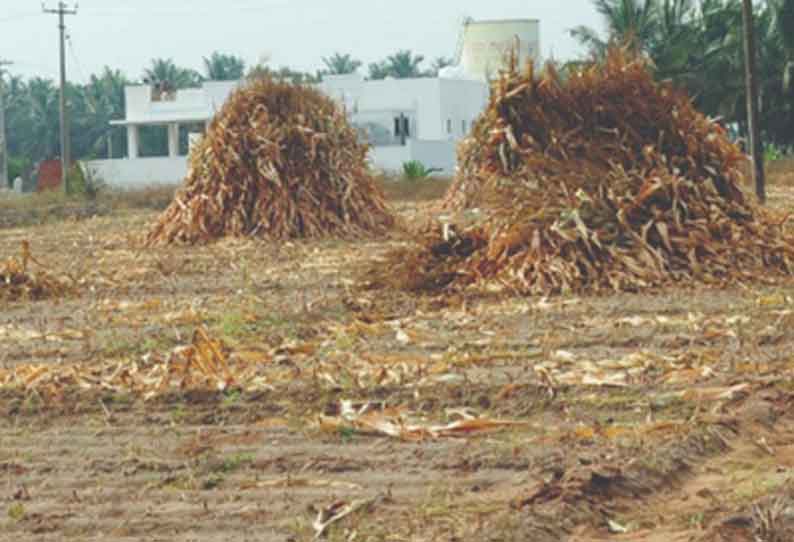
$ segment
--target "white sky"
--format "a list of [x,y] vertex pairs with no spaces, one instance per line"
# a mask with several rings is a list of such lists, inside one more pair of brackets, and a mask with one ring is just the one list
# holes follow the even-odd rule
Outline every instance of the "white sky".
[[[242,56],[250,66],[266,54],[274,65],[312,71],[322,67],[321,58],[335,52],[350,53],[367,64],[379,60],[400,49],[409,49],[428,58],[454,55],[461,19],[465,16],[481,19],[514,18],[538,18],[541,22],[541,46],[543,55],[567,60],[583,53],[568,35],[569,28],[582,24],[599,28],[600,21],[590,0],[125,0],[79,0],[79,15],[66,17],[72,45],[67,51],[69,80],[83,81],[106,65],[121,69],[132,78],[138,78],[153,57],[173,58],[179,65],[201,70],[203,57],[216,50]],[[56,78],[58,70],[57,16],[42,14],[40,0],[0,0],[0,58],[15,62],[8,71],[28,76],[39,75]],[[48,7],[54,7],[58,0],[48,0]]]

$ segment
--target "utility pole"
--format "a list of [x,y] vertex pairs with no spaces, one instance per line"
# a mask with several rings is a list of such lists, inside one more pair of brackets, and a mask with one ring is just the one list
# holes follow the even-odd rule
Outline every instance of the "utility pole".
[[743,0],[743,34],[744,42],[747,109],[749,133],[749,141],[753,164],[753,176],[755,184],[757,197],[762,204],[766,202],[765,179],[764,169],[763,148],[759,123],[757,61],[752,0]]
[[9,188],[8,169],[8,153],[5,117],[5,101],[4,72],[3,67],[11,64],[11,62],[0,60],[0,187],[4,188]]
[[61,146],[62,190],[67,191],[67,179],[70,161],[69,123],[66,100],[66,67],[65,44],[65,15],[77,15],[77,5],[73,8],[69,8],[65,2],[60,0],[56,9],[48,9],[42,3],[42,9],[45,14],[57,14],[59,18],[60,48],[60,138]]

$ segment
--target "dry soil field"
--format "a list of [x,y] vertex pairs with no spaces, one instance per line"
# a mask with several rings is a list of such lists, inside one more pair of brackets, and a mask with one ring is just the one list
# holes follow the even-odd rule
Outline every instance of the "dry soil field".
[[[154,212],[116,212],[106,216],[0,230],[0,257],[18,255],[21,240],[29,240],[33,256],[54,274],[69,273],[79,280],[75,294],[62,298],[0,304],[0,540],[303,541],[322,535],[333,541],[783,541],[794,540],[794,295],[790,284],[754,285],[724,290],[697,286],[632,295],[516,299],[502,296],[447,299],[359,289],[355,284],[362,270],[404,241],[272,244],[231,240],[200,248],[142,249],[135,241],[156,216]],[[402,216],[413,221],[427,212],[428,202],[395,201]],[[793,206],[794,190],[779,184],[771,188],[772,205]]]

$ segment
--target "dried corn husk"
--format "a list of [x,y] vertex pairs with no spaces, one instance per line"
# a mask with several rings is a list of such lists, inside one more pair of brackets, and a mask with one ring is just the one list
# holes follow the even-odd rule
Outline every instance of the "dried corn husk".
[[148,236],[149,243],[198,243],[225,236],[248,236],[272,239],[382,234],[394,224],[394,219],[367,168],[366,162],[368,147],[359,141],[355,130],[334,102],[314,89],[261,78],[236,91],[213,120],[206,135],[191,153],[189,175],[171,206],[164,212]]
[[[11,257],[4,262],[0,262],[0,301],[38,300],[46,298],[62,297],[72,291],[73,286],[67,282],[53,276],[45,270],[43,265],[32,256],[28,241],[22,241],[20,257],[16,258]],[[37,270],[30,269],[30,262],[42,268]]]
[[603,63],[590,65],[562,79],[551,66],[536,80],[532,67],[522,74],[514,65],[494,83],[489,105],[459,150],[461,170],[442,205],[450,212],[480,206],[491,210],[487,220],[462,231],[454,243],[467,251],[446,249],[439,233],[431,233],[416,250],[393,255],[393,261],[406,263],[385,282],[393,286],[396,279],[410,289],[456,288],[484,284],[525,294],[549,294],[565,292],[632,291],[677,281],[697,280],[708,283],[757,280],[775,274],[790,274],[794,263],[794,240],[781,231],[780,223],[746,196],[740,184],[746,156],[728,138],[723,128],[697,111],[685,94],[668,83],[655,82],[644,60],[614,48]]

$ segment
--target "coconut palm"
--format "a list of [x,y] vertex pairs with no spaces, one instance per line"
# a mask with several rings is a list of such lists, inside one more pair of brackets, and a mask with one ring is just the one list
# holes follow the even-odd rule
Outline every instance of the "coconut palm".
[[200,74],[194,70],[177,66],[172,59],[166,59],[158,58],[151,61],[150,67],[144,70],[143,77],[144,82],[162,90],[164,92],[172,92],[179,89],[195,86],[201,82],[202,78]]
[[421,77],[425,75],[420,67],[425,57],[421,55],[415,55],[409,50],[400,50],[383,61],[375,63],[369,64],[369,79],[383,79],[387,77],[400,78],[412,78]]
[[454,64],[454,60],[449,57],[442,56],[436,58],[433,62],[431,68],[428,73],[429,76],[437,77],[441,70]]
[[392,75],[390,71],[390,67],[387,62],[383,61],[379,61],[381,62],[370,63],[368,67],[369,74],[368,76],[370,80],[381,80],[386,78]]
[[607,28],[607,39],[602,38],[594,29],[584,26],[579,26],[571,30],[570,34],[596,56],[602,57],[611,41],[627,45],[638,50],[644,50],[652,44],[659,25],[659,0],[595,0],[594,4],[597,11],[603,18]]
[[98,75],[91,75],[89,82],[82,89],[82,95],[87,119],[76,118],[85,122],[79,134],[74,135],[82,145],[74,147],[78,157],[103,155],[108,143],[108,138],[112,137],[112,148],[121,150],[124,146],[125,134],[121,131],[112,129],[110,121],[125,117],[124,100],[124,87],[130,83],[126,77],[121,71],[107,67]]
[[29,138],[25,143],[24,153],[38,160],[52,158],[59,156],[60,150],[59,127],[59,92],[52,80],[35,77],[28,81],[27,88],[27,95],[30,119]]
[[387,62],[389,66],[392,76],[396,78],[410,78],[419,77],[423,74],[420,66],[424,60],[424,56],[420,55],[415,55],[409,50],[401,50],[387,58]]
[[228,54],[224,54],[216,51],[209,57],[203,57],[205,75],[206,79],[217,81],[233,81],[243,79],[245,72],[245,61],[240,57]]
[[776,19],[776,29],[777,33],[780,37],[786,57],[786,64],[784,70],[784,87],[790,94],[794,85],[794,0],[781,0],[777,6]]
[[322,60],[326,68],[326,72],[331,75],[342,75],[355,73],[362,65],[361,61],[355,59],[349,54],[335,53],[329,57],[323,57]]

